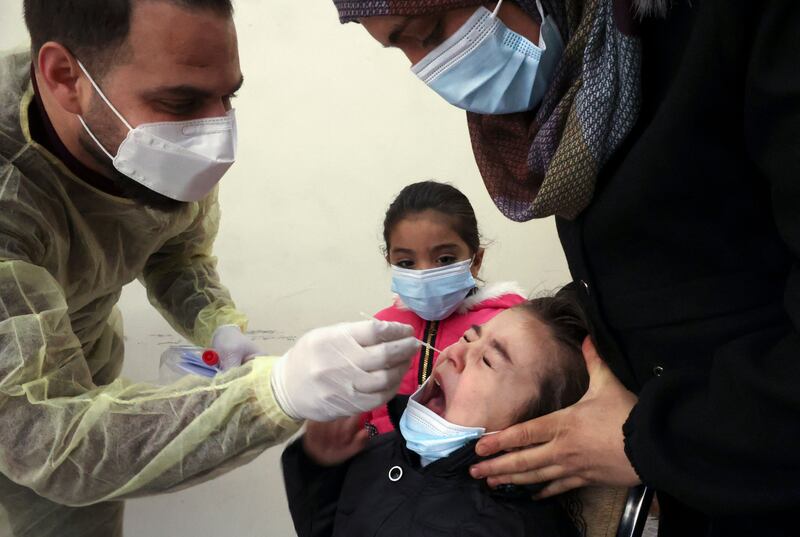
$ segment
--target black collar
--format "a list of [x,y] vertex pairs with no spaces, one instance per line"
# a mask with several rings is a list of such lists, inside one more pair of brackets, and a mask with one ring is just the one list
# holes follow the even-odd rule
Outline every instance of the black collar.
[[[474,481],[468,472],[471,466],[489,458],[478,456],[474,450],[478,440],[471,441],[446,457],[431,463],[422,469],[419,455],[407,448],[400,429],[400,419],[408,404],[409,396],[405,395],[397,395],[387,405],[389,417],[396,430],[397,443],[404,459],[414,468],[418,468],[420,472],[435,477],[460,478],[469,481]],[[546,483],[538,485],[528,485],[524,486],[510,485],[504,485],[490,491],[491,495],[512,498],[532,495],[542,489]],[[486,487],[485,481],[481,481],[481,486]]]

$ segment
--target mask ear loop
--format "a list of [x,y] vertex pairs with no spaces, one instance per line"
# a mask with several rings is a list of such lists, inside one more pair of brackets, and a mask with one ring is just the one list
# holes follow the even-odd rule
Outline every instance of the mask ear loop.
[[492,18],[497,18],[499,11],[503,3],[503,0],[498,0],[498,2],[492,14]]
[[[125,119],[110,102],[96,83],[80,60],[76,60],[78,65],[97,93],[105,103],[120,120],[130,131],[134,130],[132,126]],[[78,118],[83,127],[98,147],[113,161],[115,158],[103,145],[97,138],[89,128],[82,116],[78,114]]]
[[76,60],[78,65],[92,85],[101,98],[105,103],[114,113],[127,128],[132,131],[134,129],[127,121],[117,110],[111,103],[90,75],[80,60]]
[[541,20],[540,31],[538,47],[544,51],[546,48],[546,43],[542,34],[541,29],[544,25],[545,21],[545,15],[542,4],[541,5],[541,0],[536,0],[536,4]]
[[542,23],[544,22],[545,16],[544,10],[540,0],[536,0],[536,4]]
[[84,129],[91,138],[104,154],[106,154],[109,159],[113,161],[116,158],[107,150],[105,148],[89,128],[85,122],[82,116],[78,115],[79,120]]
[[[89,81],[94,89],[103,101],[128,129],[128,131],[132,131],[133,127],[127,121],[117,110],[111,103],[89,73],[78,58],[74,60],[78,62],[78,66]],[[78,119],[86,132],[100,149],[109,159],[114,160],[115,157],[103,146],[83,119],[83,116],[79,115]]]

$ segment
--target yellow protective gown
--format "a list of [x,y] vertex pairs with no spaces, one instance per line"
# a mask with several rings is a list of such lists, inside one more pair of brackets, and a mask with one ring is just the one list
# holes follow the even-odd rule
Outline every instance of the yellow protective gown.
[[0,57],[0,424],[0,536],[112,536],[121,534],[122,499],[174,490],[211,477],[246,462],[272,444],[286,439],[299,426],[276,405],[269,382],[273,358],[263,357],[212,380],[191,378],[165,388],[117,379],[123,360],[121,318],[115,307],[123,285],[141,277],[151,301],[179,333],[203,346],[218,325],[245,322],[219,280],[210,251],[220,218],[216,194],[169,215],[100,192],[73,175],[54,156],[30,139],[27,115],[32,96],[29,53],[18,53]]

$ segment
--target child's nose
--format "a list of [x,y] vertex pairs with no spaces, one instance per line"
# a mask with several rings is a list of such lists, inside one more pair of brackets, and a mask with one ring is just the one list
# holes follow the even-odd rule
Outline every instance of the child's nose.
[[465,367],[467,348],[467,344],[461,342],[449,348],[449,353],[448,358],[452,363],[456,372],[461,373]]

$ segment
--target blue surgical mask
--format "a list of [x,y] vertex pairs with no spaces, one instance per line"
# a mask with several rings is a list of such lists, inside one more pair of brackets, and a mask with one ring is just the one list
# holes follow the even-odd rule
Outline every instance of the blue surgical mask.
[[423,405],[417,402],[427,383],[433,381],[430,377],[409,399],[408,404],[402,416],[399,424],[401,433],[406,442],[407,448],[420,456],[422,467],[442,458],[446,457],[472,440],[480,438],[485,432],[485,427],[469,427],[452,424]]
[[471,273],[472,259],[435,269],[415,270],[392,266],[392,289],[402,300],[405,306],[422,318],[431,321],[444,319],[451,315],[461,304],[469,293],[475,286],[475,281]]
[[456,32],[412,67],[412,72],[452,105],[479,114],[502,114],[532,110],[538,106],[554,77],[556,66],[563,52],[564,44],[551,16],[545,18],[539,1],[537,3],[542,19],[538,46],[508,28],[497,16],[502,4],[500,0],[494,12],[482,7]]

